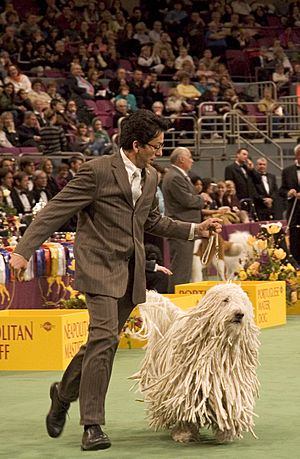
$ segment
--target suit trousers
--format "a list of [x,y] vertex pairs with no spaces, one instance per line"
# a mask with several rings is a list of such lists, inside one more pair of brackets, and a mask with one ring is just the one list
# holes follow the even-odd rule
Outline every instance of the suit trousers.
[[299,265],[300,265],[300,227],[295,226],[291,226],[289,231],[290,235],[290,251],[293,256]]
[[169,279],[169,293],[174,293],[174,285],[185,283],[189,283],[191,279],[192,270],[192,266],[194,247],[194,240],[190,240],[192,241],[170,239],[169,241],[171,264],[171,270],[173,274]]
[[134,306],[131,299],[132,287],[132,272],[130,272],[128,286],[125,294],[121,299],[95,294],[86,294],[87,304],[90,318],[89,333],[87,344],[83,345],[74,357],[65,371],[58,388],[58,394],[60,399],[64,402],[68,403],[74,401],[79,397],[80,411],[80,425],[105,424],[105,399],[112,370],[113,362],[119,339],[119,335],[124,325]]

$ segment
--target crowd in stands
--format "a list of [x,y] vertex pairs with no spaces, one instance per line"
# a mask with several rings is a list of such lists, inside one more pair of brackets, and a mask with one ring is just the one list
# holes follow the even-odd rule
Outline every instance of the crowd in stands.
[[[122,1],[69,0],[15,1],[7,0],[0,13],[0,151],[13,154],[23,148],[41,152],[46,158],[65,152],[82,153],[88,157],[112,153],[112,137],[118,133],[120,119],[140,108],[147,108],[162,116],[169,116],[175,128],[183,132],[190,127],[188,119],[184,120],[181,116],[198,117],[201,102],[212,102],[204,107],[210,115],[219,115],[247,100],[248,95],[238,91],[236,84],[239,80],[252,81],[256,79],[273,81],[277,88],[277,95],[290,95],[290,82],[298,80],[300,73],[300,1],[283,2],[266,0],[249,2],[243,0],[225,1],[177,0],[173,2],[167,0],[146,2],[142,0],[131,12]],[[47,190],[42,195],[45,200],[50,198],[71,178],[75,158],[68,164],[45,159],[37,174],[24,172],[20,164],[20,171],[13,171],[10,163],[8,178],[6,174],[8,159],[1,160],[1,187],[20,190],[15,195],[17,199],[27,186],[26,174],[34,184],[35,193],[31,194],[20,212],[20,203],[11,202],[19,213],[27,213],[40,195],[35,189]],[[257,110],[262,114],[273,113],[275,126],[281,126],[285,111],[274,97],[268,86],[257,102]],[[54,165],[57,175],[55,181],[50,168],[50,163]],[[218,138],[218,133],[212,130],[212,138]],[[216,107],[215,102],[225,102]],[[245,110],[240,104],[241,114]]]
[[[10,131],[3,125],[0,132],[1,147],[31,146],[47,154],[78,150],[87,154],[100,155],[110,153],[111,136],[118,132],[118,120],[139,108],[152,109],[154,103],[159,102],[163,104],[162,114],[175,118],[183,114],[198,116],[198,105],[204,101],[229,101],[231,106],[248,98],[242,93],[238,93],[235,81],[241,79],[252,80],[256,78],[274,81],[279,95],[290,95],[290,83],[299,77],[300,35],[299,2],[258,1],[194,1],[186,0],[154,2],[142,2],[130,12],[122,1],[100,2],[93,0],[51,0],[20,2],[7,0],[0,15],[0,115],[13,114]],[[103,134],[94,130],[95,118],[102,120]],[[162,82],[170,82],[167,87]]]

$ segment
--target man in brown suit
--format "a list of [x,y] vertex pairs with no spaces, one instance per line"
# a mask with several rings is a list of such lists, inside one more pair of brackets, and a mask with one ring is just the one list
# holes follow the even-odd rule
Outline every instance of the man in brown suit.
[[111,156],[106,156],[84,163],[77,174],[60,193],[56,195],[38,215],[21,240],[11,258],[11,267],[19,279],[29,258],[45,239],[66,222],[74,213],[79,212],[75,246],[76,268],[75,287],[86,294],[87,305],[90,317],[89,337],[87,342],[69,364],[60,383],[53,383],[50,390],[51,407],[46,420],[48,434],[52,437],[58,437],[62,432],[70,403],[79,397],[81,422],[85,429],[82,440],[82,450],[93,450],[109,448],[111,444],[109,439],[100,426],[105,424],[104,404],[119,334],[134,305],[145,301],[145,256],[143,240],[144,231],[163,237],[187,239],[202,236],[208,236],[208,230],[221,231],[220,219],[211,219],[199,224],[179,222],[160,215],[156,198],[157,172],[151,165],[153,159],[162,155],[164,131],[167,127],[165,121],[147,110],[139,110],[123,120],[120,138],[120,152]]

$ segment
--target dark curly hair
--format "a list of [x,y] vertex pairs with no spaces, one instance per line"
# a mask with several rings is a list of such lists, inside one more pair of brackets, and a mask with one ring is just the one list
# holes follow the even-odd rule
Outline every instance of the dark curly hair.
[[120,143],[120,147],[126,150],[131,150],[135,140],[139,142],[141,145],[145,145],[162,132],[166,131],[169,127],[169,121],[156,115],[152,111],[141,109],[126,117],[125,117],[121,123]]

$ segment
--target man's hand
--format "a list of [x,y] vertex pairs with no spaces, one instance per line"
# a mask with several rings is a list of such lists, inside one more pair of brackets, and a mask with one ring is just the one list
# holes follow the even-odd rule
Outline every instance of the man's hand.
[[287,195],[290,199],[290,197],[295,197],[297,195],[297,191],[294,189],[290,189],[287,194]]
[[217,218],[210,218],[195,226],[195,236],[198,237],[203,237],[208,238],[212,232],[216,233],[220,233],[222,230],[222,225],[223,221],[221,219]]
[[165,267],[160,265],[157,265],[156,267],[156,271],[160,271],[166,274],[166,275],[170,275],[169,276],[173,274],[172,271]]
[[268,197],[267,197],[263,199],[263,201],[266,206],[266,207],[271,208],[273,203],[273,199]]
[[24,277],[24,273],[27,267],[28,263],[28,261],[21,255],[14,253],[11,254],[10,262],[10,266],[14,275],[15,279],[19,281],[22,281]]

